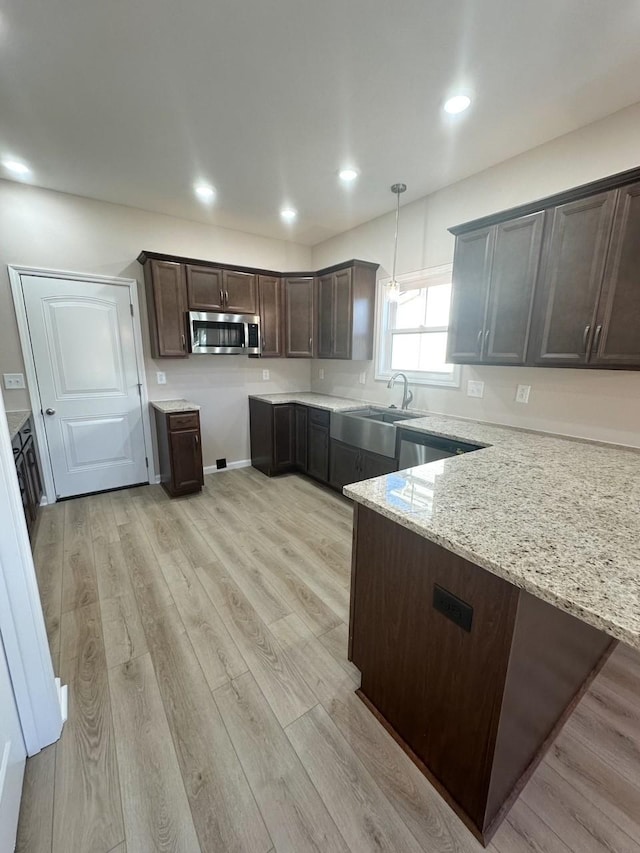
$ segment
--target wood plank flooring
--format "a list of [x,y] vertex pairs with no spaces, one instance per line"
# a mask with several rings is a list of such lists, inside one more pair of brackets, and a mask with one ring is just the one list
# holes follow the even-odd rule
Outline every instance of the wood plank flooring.
[[[40,590],[55,668],[69,688],[69,718],[60,741],[27,762],[17,849],[23,853],[131,853],[178,851],[185,853],[319,853],[428,851],[432,853],[478,853],[483,849],[354,694],[360,674],[346,659],[352,509],[347,501],[296,475],[270,479],[249,468],[207,476],[203,494],[170,501],[160,487],[144,487],[69,501],[44,509],[34,549]],[[620,647],[599,675],[488,847],[495,853],[640,853],[640,655]]]

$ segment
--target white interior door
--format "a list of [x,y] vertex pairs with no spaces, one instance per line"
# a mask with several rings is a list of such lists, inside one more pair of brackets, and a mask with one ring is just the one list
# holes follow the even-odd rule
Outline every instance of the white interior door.
[[127,486],[148,481],[138,372],[137,368],[129,287],[113,283],[101,283],[23,274],[22,283],[28,324],[57,498]]
[[4,650],[4,645],[0,634],[0,853],[10,853],[14,850],[26,756],[26,752]]

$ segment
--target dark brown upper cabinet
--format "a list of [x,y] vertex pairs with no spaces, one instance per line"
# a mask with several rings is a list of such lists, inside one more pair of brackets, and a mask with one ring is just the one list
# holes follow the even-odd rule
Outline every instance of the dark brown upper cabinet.
[[166,357],[185,358],[188,354],[186,331],[187,294],[186,289],[185,270],[183,264],[161,260],[151,260],[144,265],[147,308],[150,330],[151,351],[153,358]]
[[461,235],[456,241],[453,269],[453,289],[448,341],[448,359],[455,363],[472,363],[481,361],[487,298],[495,234],[494,228],[485,228],[478,231]]
[[224,310],[223,270],[210,267],[192,265],[185,265],[186,275],[189,311],[220,312]]
[[373,336],[376,274],[377,264],[356,263],[351,266],[326,272],[318,278],[318,358],[369,360],[373,357]]
[[534,289],[537,277],[543,233],[544,211],[460,236],[456,244],[454,267],[454,283],[449,345],[451,361],[467,363],[524,364],[530,329]]
[[259,311],[261,323],[261,337],[262,357],[283,357],[285,353],[284,346],[285,333],[284,306],[284,291],[281,278],[270,276],[258,276]]
[[618,190],[612,240],[609,249],[603,284],[599,300],[590,363],[596,366],[619,366],[640,367],[640,182]]
[[286,356],[290,358],[311,358],[315,356],[314,321],[315,312],[314,307],[315,290],[313,277],[284,278],[285,296],[285,337],[286,343],[285,348]]
[[251,273],[224,269],[223,274],[224,309],[226,313],[243,314],[256,314],[258,305],[257,294],[257,276]]
[[530,361],[535,364],[583,365],[588,362],[595,335],[596,308],[602,281],[614,214],[616,191],[611,191],[556,207],[550,214],[551,218],[543,260],[544,267],[539,285],[536,309],[536,324]]

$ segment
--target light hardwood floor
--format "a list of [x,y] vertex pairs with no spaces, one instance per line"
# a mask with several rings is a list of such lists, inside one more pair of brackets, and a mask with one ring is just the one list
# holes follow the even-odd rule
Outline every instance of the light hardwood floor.
[[[37,570],[55,669],[69,686],[70,715],[60,742],[28,761],[17,848],[24,853],[138,853],[145,851],[228,853],[382,852],[477,853],[483,850],[354,694],[359,673],[346,659],[352,509],[345,500],[296,475],[270,480],[251,468],[208,476],[203,494],[170,502],[160,487],[145,487],[64,502],[44,510],[35,545]],[[640,853],[640,655],[620,647],[600,674],[497,833],[489,849],[494,853]]]

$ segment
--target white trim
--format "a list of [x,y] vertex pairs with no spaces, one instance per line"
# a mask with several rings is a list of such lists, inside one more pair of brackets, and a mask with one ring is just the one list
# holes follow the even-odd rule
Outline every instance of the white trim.
[[0,394],[0,523],[0,626],[27,753],[33,755],[59,738],[63,723],[30,544],[18,482],[3,398]]
[[22,276],[26,275],[124,286],[128,287],[130,303],[133,307],[133,315],[132,321],[138,380],[141,386],[140,399],[145,449],[145,454],[148,460],[148,482],[152,483],[156,481],[150,420],[148,393],[143,352],[138,291],[138,283],[136,279],[123,278],[18,265],[9,265],[8,269],[21,346],[25,367],[30,402],[37,442],[40,453],[44,484],[44,496],[48,504],[56,503],[56,496],[49,450],[46,433],[28,325],[22,280]]
[[205,475],[221,473],[227,470],[237,469],[251,467],[251,460],[248,459],[229,462],[225,468],[219,469],[215,465],[205,466],[203,469]]

